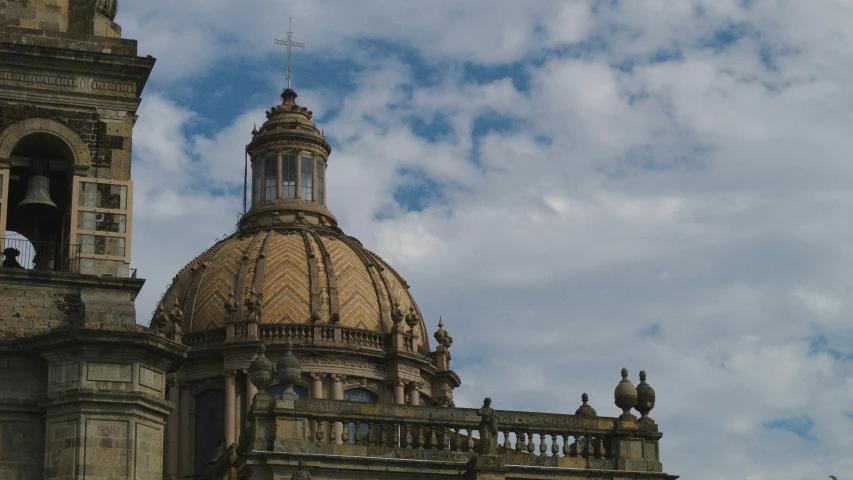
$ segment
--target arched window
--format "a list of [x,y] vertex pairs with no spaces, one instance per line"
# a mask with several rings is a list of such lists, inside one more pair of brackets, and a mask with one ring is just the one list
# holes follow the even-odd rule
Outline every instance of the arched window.
[[301,177],[300,181],[301,185],[301,195],[302,199],[310,201],[313,200],[313,184],[314,174],[313,169],[314,163],[311,154],[306,152],[301,155]]
[[264,158],[264,174],[265,178],[264,185],[264,198],[267,200],[274,200],[277,195],[277,156],[276,152],[268,152]]
[[282,156],[282,198],[295,198],[296,194],[296,156],[291,154]]
[[260,203],[261,199],[262,175],[262,165],[260,159],[254,163],[253,172],[253,177],[252,204],[254,205]]
[[224,423],[225,399],[224,390],[210,390],[195,396],[195,472],[204,472],[208,467],[208,462],[215,457],[218,445],[224,441]]
[[326,204],[325,203],[325,179],[324,166],[321,158],[316,163],[316,201],[322,205]]
[[379,400],[378,395],[368,390],[357,388],[353,389],[349,389],[344,391],[344,400],[362,403],[376,404]]

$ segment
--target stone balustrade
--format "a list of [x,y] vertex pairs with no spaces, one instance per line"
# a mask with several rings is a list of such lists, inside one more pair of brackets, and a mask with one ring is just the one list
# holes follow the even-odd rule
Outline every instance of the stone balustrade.
[[[250,426],[240,439],[240,451],[295,452],[362,457],[384,457],[467,462],[477,455],[481,435],[479,431],[481,418],[477,409],[395,405],[383,404],[377,405],[343,401],[305,399],[293,400],[274,400],[260,393],[256,398],[249,416]],[[662,472],[658,456],[658,441],[662,436],[653,422],[622,421],[618,418],[494,410],[498,432],[496,453],[508,465],[626,471]],[[318,428],[313,436],[308,422],[327,427],[329,431]]]
[[225,328],[184,334],[183,343],[190,346],[199,347],[237,341],[262,341],[267,344],[275,344],[284,343],[288,340],[296,344],[307,344],[320,346],[359,347],[383,352],[396,350],[430,362],[434,360],[433,353],[418,344],[413,334],[401,332],[402,341],[397,349],[391,338],[398,333],[381,333],[327,324],[318,325],[304,324],[258,324],[252,320],[228,324]]

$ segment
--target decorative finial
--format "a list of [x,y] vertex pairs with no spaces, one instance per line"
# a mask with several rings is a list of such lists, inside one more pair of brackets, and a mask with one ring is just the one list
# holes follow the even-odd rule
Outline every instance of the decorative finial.
[[249,365],[249,376],[253,385],[257,387],[259,392],[258,395],[266,395],[266,388],[273,382],[273,364],[265,356],[266,346],[262,342],[259,347],[259,352],[257,358]]
[[628,371],[626,368],[622,368],[621,373],[622,378],[614,392],[615,402],[616,406],[622,409],[623,413],[619,418],[624,421],[637,421],[636,417],[629,412],[637,403],[637,390],[627,377],[628,377]]
[[224,304],[224,308],[228,313],[233,315],[238,310],[239,306],[236,300],[233,288],[232,289],[229,297]]
[[287,90],[291,90],[292,72],[292,56],[293,48],[305,48],[305,44],[301,42],[297,42],[293,41],[292,22],[292,17],[290,17],[290,26],[287,32],[286,40],[275,39],[275,44],[285,46],[287,50],[287,71],[286,76],[287,86]]
[[650,411],[654,408],[655,402],[655,391],[646,381],[646,371],[640,371],[640,384],[636,387],[637,393],[637,402],[635,409],[642,415],[638,422],[645,423],[649,423],[653,424],[654,422],[648,415]]
[[168,325],[168,317],[161,303],[158,305],[157,312],[155,315],[154,322],[157,326],[158,333],[162,334],[166,334]]
[[403,321],[404,316],[400,308],[399,302],[395,302],[393,310],[391,316],[393,322],[396,327],[399,323]]
[[440,316],[439,325],[439,329],[435,332],[434,337],[440,346],[444,347],[446,349],[450,347],[453,343],[453,339],[443,327],[443,322]]
[[298,464],[297,471],[291,475],[291,480],[313,480],[313,477],[306,470],[306,465],[304,461],[300,461]]
[[582,404],[577,410],[575,414],[579,416],[595,417],[597,414],[594,408],[591,407],[588,403],[589,397],[587,393],[582,393]]
[[259,132],[258,133],[256,122],[253,126],[252,134],[253,136],[258,134]]
[[292,354],[293,346],[292,342],[288,339],[285,344],[285,355],[277,364],[276,374],[280,384],[286,387],[280,398],[283,400],[296,400],[300,397],[294,392],[294,387],[299,381],[301,377],[301,362]]
[[406,323],[412,331],[418,325],[420,318],[415,312],[414,306],[409,308],[409,314],[406,315],[405,318]]

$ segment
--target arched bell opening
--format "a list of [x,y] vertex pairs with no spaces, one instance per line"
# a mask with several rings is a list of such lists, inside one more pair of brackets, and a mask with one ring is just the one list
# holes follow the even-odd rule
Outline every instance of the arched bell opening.
[[12,248],[18,250],[18,263],[23,268],[42,270],[69,271],[70,259],[74,256],[68,241],[71,205],[71,178],[74,154],[67,144],[60,138],[49,133],[39,132],[26,135],[16,142],[11,152],[11,165],[9,176],[5,231],[20,234],[17,238],[9,232],[4,235],[8,240],[4,242],[4,264],[10,256],[5,250]]

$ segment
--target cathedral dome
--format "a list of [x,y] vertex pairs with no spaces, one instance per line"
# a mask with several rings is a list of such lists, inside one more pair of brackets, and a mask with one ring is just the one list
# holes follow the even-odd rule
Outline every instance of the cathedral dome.
[[161,301],[164,306],[178,305],[184,311],[183,331],[187,333],[218,329],[247,318],[257,312],[263,340],[265,330],[262,325],[337,324],[343,327],[387,334],[394,324],[393,315],[417,314],[418,322],[414,329],[422,347],[429,349],[427,333],[416,304],[408,290],[408,284],[382,259],[362,246],[358,240],[332,228],[320,228],[306,224],[253,229],[249,232],[239,232],[219,242],[195,259],[177,275]]

